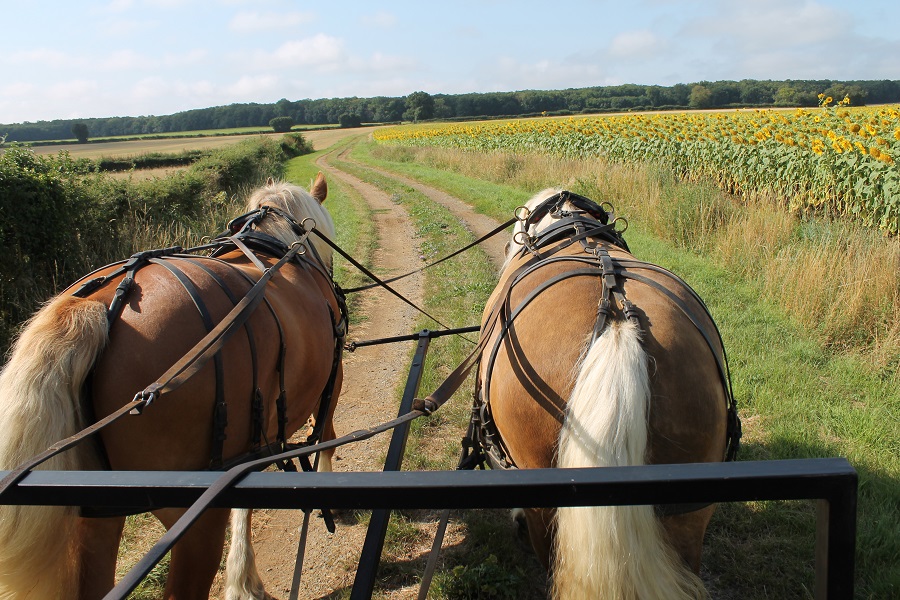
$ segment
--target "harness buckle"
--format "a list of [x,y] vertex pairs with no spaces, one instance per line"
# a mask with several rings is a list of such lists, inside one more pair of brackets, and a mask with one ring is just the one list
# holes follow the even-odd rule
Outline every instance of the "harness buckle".
[[149,391],[145,389],[137,393],[134,397],[132,402],[143,402],[137,405],[129,411],[129,414],[134,415],[142,415],[143,409],[150,405],[158,396],[157,391]]

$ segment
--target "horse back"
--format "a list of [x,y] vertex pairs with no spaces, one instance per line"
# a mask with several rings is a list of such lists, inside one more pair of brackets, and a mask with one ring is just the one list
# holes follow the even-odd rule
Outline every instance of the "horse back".
[[[210,466],[214,435],[224,434],[221,451],[225,461],[254,450],[254,436],[271,443],[277,440],[278,412],[274,404],[281,391],[282,375],[287,401],[288,434],[302,426],[315,407],[328,380],[333,358],[335,300],[322,294],[326,283],[322,274],[302,263],[287,263],[267,285],[264,299],[246,323],[227,341],[215,358],[177,389],[154,400],[141,414],[121,420],[101,433],[108,464],[115,469],[162,470],[200,469]],[[261,274],[258,269],[237,251],[215,259],[194,257],[165,259],[166,264],[152,263],[138,270],[118,316],[111,322],[109,343],[96,364],[90,383],[89,408],[97,420],[116,410],[168,370],[229,313]],[[109,306],[121,275],[88,296]],[[224,425],[214,425],[216,419],[223,420],[222,411],[215,406],[224,400]],[[260,257],[270,266],[276,259]]]
[[[495,294],[486,306],[486,317],[497,302],[508,302],[508,313],[526,303],[500,340],[499,327],[493,328],[479,376],[487,389],[492,417],[514,463],[521,468],[555,467],[557,443],[567,401],[572,392],[581,361],[591,342],[602,294],[601,276],[566,276],[570,271],[586,269],[586,263],[566,260],[552,261],[526,274],[510,290],[506,280],[532,257],[527,253],[505,269],[497,290],[509,289],[508,294]],[[610,245],[609,254],[641,279],[617,278],[626,299],[634,304],[649,364],[651,400],[648,413],[649,441],[647,463],[719,461],[723,459],[726,436],[726,395],[716,356],[723,354],[715,328],[703,304],[683,281],[655,268],[644,268],[630,253]],[[554,257],[584,257],[582,245],[576,244],[555,251]],[[615,302],[607,321],[625,319],[622,304]],[[558,281],[540,291],[550,280]]]

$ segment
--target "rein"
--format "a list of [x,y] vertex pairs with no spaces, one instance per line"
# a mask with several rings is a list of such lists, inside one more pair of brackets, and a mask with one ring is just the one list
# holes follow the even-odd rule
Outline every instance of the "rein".
[[[512,218],[476,240],[444,257],[428,264],[420,268],[398,276],[383,280],[383,283],[392,283],[431,268],[472,248],[487,240],[501,232],[518,221],[518,218]],[[344,289],[345,294],[354,293],[370,289],[380,286],[382,283],[376,282],[371,284],[354,288]]]
[[[85,429],[51,446],[46,450],[10,471],[0,482],[0,496],[26,476],[33,469],[50,458],[76,445],[127,415],[141,414],[143,410],[161,395],[177,389],[214,357],[235,332],[247,321],[252,313],[264,299],[266,286],[284,265],[307,252],[306,240],[311,232],[316,231],[314,223],[308,230],[287,215],[281,214],[303,232],[300,239],[293,243],[276,263],[262,271],[262,275],[232,310],[189,351],[154,382],[136,394],[131,402]],[[182,252],[180,246],[138,253],[125,262],[112,274],[87,281],[72,294],[82,297],[124,272],[126,276],[117,287],[109,309],[110,314],[118,312],[134,280],[134,275],[138,269],[152,260]],[[336,354],[342,345],[337,343]],[[212,247],[208,245],[199,248],[206,249]]]

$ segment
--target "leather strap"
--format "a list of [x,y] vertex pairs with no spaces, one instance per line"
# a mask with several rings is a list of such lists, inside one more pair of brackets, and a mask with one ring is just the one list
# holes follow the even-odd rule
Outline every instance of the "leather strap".
[[[473,242],[454,252],[442,258],[432,262],[418,269],[409,272],[405,274],[383,280],[383,283],[392,283],[428,269],[437,265],[456,256],[496,235],[517,222],[518,218],[513,218],[502,224]],[[376,282],[368,285],[343,290],[346,294],[358,292],[378,287],[380,283]]]
[[[215,469],[222,464],[224,444],[226,438],[227,418],[227,406],[224,396],[224,368],[221,353],[216,353],[213,357],[215,384],[215,400],[212,418],[213,425],[211,447],[210,468]],[[207,333],[213,329],[213,322],[212,317],[201,295],[189,277],[171,261],[167,260],[154,259],[149,261],[165,268],[176,278],[185,290],[197,309]]]
[[356,268],[383,288],[403,302],[440,325],[445,329],[449,329],[449,327],[423,309],[413,303],[382,280],[338,246],[326,236],[314,228],[312,232],[335,250]]
[[176,389],[202,368],[209,359],[216,354],[227,341],[248,318],[263,299],[265,288],[268,282],[286,263],[291,261],[304,247],[301,242],[295,242],[284,256],[272,266],[268,268],[240,302],[229,312],[227,316],[188,352],[159,378],[136,395],[135,399],[144,399],[141,409],[160,395]]

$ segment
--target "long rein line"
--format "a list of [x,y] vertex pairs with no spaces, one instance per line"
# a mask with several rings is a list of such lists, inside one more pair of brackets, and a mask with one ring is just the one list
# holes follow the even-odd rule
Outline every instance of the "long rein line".
[[30,473],[36,466],[72,447],[129,414],[139,414],[161,394],[172,391],[181,385],[207,363],[249,317],[264,297],[264,289],[270,279],[288,262],[306,250],[302,240],[298,240],[278,262],[264,271],[262,275],[239,303],[226,315],[224,319],[153,383],[137,393],[131,401],[92,425],[52,445],[43,452],[26,461],[8,473],[0,482],[0,496]]
[[[317,236],[354,266],[378,285],[414,309],[430,319],[448,331],[450,327],[405,297],[355,259],[329,238],[318,230],[314,228],[310,231]],[[474,343],[463,336],[460,337]]]
[[489,336],[485,336],[472,352],[434,392],[424,399],[415,398],[410,411],[394,419],[369,428],[361,429],[332,440],[302,447],[237,465],[220,476],[186,511],[135,566],[125,574],[114,588],[105,596],[103,600],[122,600],[135,589],[195,521],[205,512],[219,495],[235,485],[249,473],[260,470],[277,462],[290,460],[355,442],[365,440],[423,416],[430,416],[449,399],[477,363]]
[[[452,258],[476,246],[498,234],[518,221],[518,218],[513,218],[499,225],[491,231],[463,247],[443,257],[410,272],[383,280],[383,283],[392,283],[431,268]],[[383,284],[376,281],[377,282],[371,284],[342,290],[348,294],[363,291],[377,287]]]

